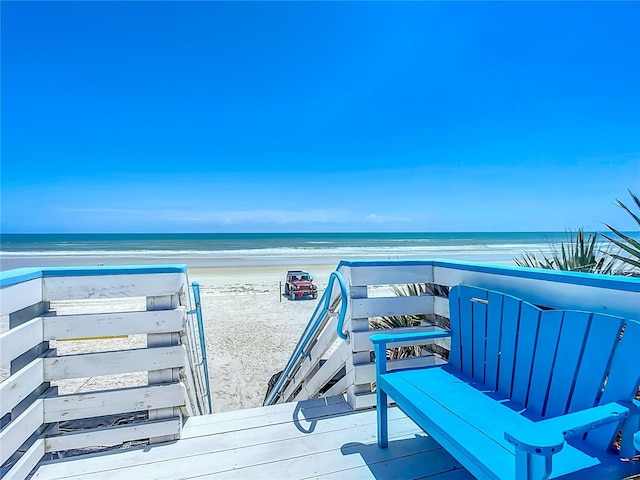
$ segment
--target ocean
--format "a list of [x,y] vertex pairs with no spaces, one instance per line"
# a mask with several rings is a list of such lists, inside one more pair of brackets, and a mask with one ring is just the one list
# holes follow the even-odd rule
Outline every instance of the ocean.
[[567,232],[485,232],[441,233],[247,233],[181,234],[0,234],[0,270],[24,267],[33,267],[108,264],[185,263],[191,267],[207,267],[244,265],[329,264],[344,260],[373,259],[403,259],[436,258],[510,264],[524,252],[550,252],[550,245],[568,240]]

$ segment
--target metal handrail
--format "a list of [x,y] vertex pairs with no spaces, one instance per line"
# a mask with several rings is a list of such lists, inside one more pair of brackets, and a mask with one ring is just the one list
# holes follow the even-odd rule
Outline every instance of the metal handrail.
[[[340,338],[347,341],[347,335],[343,331],[343,327],[346,310],[347,306],[347,302],[343,300],[348,298],[348,291],[345,283],[340,273],[336,271],[331,274],[330,281],[335,273],[335,278],[338,278],[339,285],[341,290],[341,294],[343,301],[341,305],[341,308],[337,323],[337,333]],[[327,297],[325,308],[326,309],[328,308],[329,298]],[[331,288],[333,285],[331,282]]]
[[211,393],[209,379],[207,359],[204,331],[199,284],[199,282],[195,281],[192,283],[195,307],[195,312],[198,324],[198,329],[200,344],[204,377],[205,377],[206,394],[209,408],[209,413],[212,413],[212,408]]
[[[299,340],[290,359],[264,403],[266,405],[271,405],[295,364],[302,358],[309,355],[304,351],[327,315],[329,309],[334,282],[337,280],[340,287],[341,297],[341,307],[338,320],[338,335],[343,339],[348,338],[342,332],[342,328],[347,307],[348,291],[344,280],[342,276],[338,271],[333,271],[330,276],[327,287],[311,318]],[[321,306],[322,310],[318,313]]]

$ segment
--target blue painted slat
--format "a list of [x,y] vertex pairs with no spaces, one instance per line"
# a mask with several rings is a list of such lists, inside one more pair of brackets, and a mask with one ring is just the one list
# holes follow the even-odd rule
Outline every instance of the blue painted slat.
[[602,388],[615,345],[618,341],[619,335],[623,324],[622,319],[606,315],[594,314],[591,319],[575,385],[569,404],[568,413],[592,407],[596,405],[597,398]]
[[187,268],[186,264],[160,264],[158,265],[141,265],[111,266],[81,267],[54,267],[42,269],[42,273],[43,277],[87,276],[120,275],[145,274],[174,273],[187,273]]
[[490,291],[487,297],[488,302],[487,309],[487,328],[486,351],[485,376],[485,384],[493,391],[497,390],[501,332],[504,295]]
[[513,385],[513,375],[515,367],[517,336],[520,318],[520,311],[522,303],[520,300],[510,296],[503,296],[502,330],[500,348],[499,370],[498,381],[498,391],[507,398],[511,397]]
[[473,297],[475,289],[468,286],[460,286],[460,319],[461,341],[461,371],[470,377],[473,377],[473,340],[472,309],[471,298]]
[[618,345],[611,363],[609,376],[599,404],[620,400],[630,401],[636,393],[640,379],[640,322],[628,320],[626,323],[622,339]]
[[0,271],[0,287],[6,287],[38,278],[42,278],[42,273],[41,269],[35,268],[21,268],[5,271]]
[[32,279],[44,277],[67,277],[90,276],[119,275],[146,274],[173,273],[187,273],[187,268],[186,264],[162,264],[158,265],[130,265],[78,267],[59,267],[37,268],[22,268],[0,272],[0,287],[5,287],[24,282]]
[[485,366],[487,310],[487,290],[483,289],[475,289],[471,300],[472,314],[473,360],[473,378],[480,383],[485,383]]
[[530,389],[526,404],[529,412],[538,417],[541,417],[545,408],[547,396],[551,380],[551,375],[556,357],[559,336],[563,320],[563,311],[552,310],[541,312],[539,326],[539,330],[535,350],[530,385]]
[[534,269],[526,267],[477,263],[476,262],[454,261],[443,259],[421,260],[399,260],[341,260],[337,268],[346,267],[374,267],[415,266],[451,268],[456,270],[477,272],[500,275],[506,278],[510,277],[517,278],[528,278],[563,283],[596,287],[622,291],[640,292],[640,282],[637,278],[631,277],[591,274],[585,274],[581,272],[558,271],[545,269]]
[[538,328],[540,310],[532,305],[522,301],[516,352],[513,391],[511,398],[513,401],[524,406],[527,400],[530,382]]
[[576,381],[579,362],[582,357],[582,352],[585,345],[587,333],[592,314],[586,312],[565,311],[557,350],[556,361],[554,365],[547,403],[543,416],[548,418],[566,414],[571,393]]
[[450,289],[449,298],[450,326],[451,336],[451,342],[449,360],[449,364],[461,371],[461,353],[460,310],[459,286]]
[[[617,347],[610,365],[609,373],[603,393],[598,403],[599,405],[614,401],[631,401],[640,385],[640,323],[633,321],[627,321],[622,339]],[[605,426],[591,432],[588,436],[588,442],[600,449],[605,449],[611,444],[617,432],[616,426]]]

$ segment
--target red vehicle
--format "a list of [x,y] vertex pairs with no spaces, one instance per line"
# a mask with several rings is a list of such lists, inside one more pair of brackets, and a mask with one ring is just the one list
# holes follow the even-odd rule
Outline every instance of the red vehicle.
[[317,286],[313,284],[313,277],[309,272],[302,270],[288,270],[284,289],[284,293],[287,298],[294,300],[297,298],[309,297],[316,299],[318,295]]

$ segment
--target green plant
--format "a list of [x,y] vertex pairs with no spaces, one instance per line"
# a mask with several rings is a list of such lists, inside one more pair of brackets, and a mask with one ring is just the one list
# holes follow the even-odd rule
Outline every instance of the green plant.
[[550,257],[543,253],[525,252],[518,258],[513,258],[516,265],[523,267],[539,268],[602,274],[618,274],[620,269],[619,262],[607,251],[599,250],[598,235],[594,233],[585,234],[584,229],[579,229],[574,237],[573,232],[568,231],[568,242],[560,242],[560,247],[550,243],[551,255]]
[[[603,234],[602,236],[628,254],[624,255],[616,253],[608,253],[610,256],[631,267],[631,270],[624,273],[635,275],[640,275],[640,241],[637,240],[623,233],[606,223],[606,227],[618,237],[616,238]],[[634,213],[634,211],[619,199],[616,200],[617,205],[625,210],[635,221],[640,229],[640,199],[629,190],[631,197],[639,214]]]
[[[424,314],[418,315],[395,315],[391,316],[375,317],[371,319],[371,327],[374,329],[388,329],[420,326],[428,317]],[[434,284],[422,283],[417,283],[404,286],[395,285],[392,287],[396,296],[417,296],[428,295],[448,297],[448,287]],[[423,346],[416,345],[416,346],[399,347],[387,349],[387,358],[392,359],[398,359],[416,356],[420,356]],[[446,328],[450,328],[447,319],[442,319],[434,318],[434,324]]]

